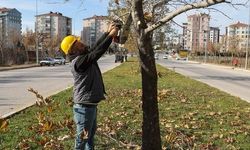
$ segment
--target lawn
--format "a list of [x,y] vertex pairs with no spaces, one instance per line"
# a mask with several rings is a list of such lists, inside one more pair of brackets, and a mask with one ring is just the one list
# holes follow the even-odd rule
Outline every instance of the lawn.
[[[158,98],[160,119],[162,143],[163,149],[223,149],[227,150],[232,149],[250,149],[250,104],[238,98],[204,84],[157,65],[158,75]],[[141,79],[137,59],[132,59],[118,67],[103,74],[107,95],[107,99],[99,104],[98,109],[98,129],[96,135],[96,150],[140,149],[141,141],[141,127],[142,119],[141,102],[140,98],[141,94]],[[0,120],[0,149],[66,149],[64,150],[73,149],[74,141],[74,131],[75,127],[72,118],[72,87],[55,95],[45,100],[38,102],[38,105],[29,108],[11,117],[7,120]]]

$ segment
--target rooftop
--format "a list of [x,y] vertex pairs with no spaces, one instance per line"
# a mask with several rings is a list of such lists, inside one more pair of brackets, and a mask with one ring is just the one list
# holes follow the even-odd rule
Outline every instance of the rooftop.
[[249,25],[239,22],[235,23],[237,24],[232,24],[228,27],[236,28],[234,27],[247,27]]
[[93,15],[95,16],[91,17],[83,19],[83,20],[87,20],[94,19],[103,20],[108,19],[108,16],[101,16]]
[[8,8],[2,7],[4,8],[0,8],[0,13],[2,13],[7,12],[11,10],[12,9]]
[[[60,16],[65,17],[67,16],[63,16],[62,13],[58,12],[54,12],[50,11],[49,13],[41,14],[36,16],[36,17],[45,16]],[[68,16],[67,18],[69,18]]]

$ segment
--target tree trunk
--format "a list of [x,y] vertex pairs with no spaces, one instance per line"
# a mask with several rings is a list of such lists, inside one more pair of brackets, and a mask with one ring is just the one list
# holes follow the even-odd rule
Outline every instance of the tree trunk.
[[142,86],[142,103],[143,115],[142,136],[142,149],[145,150],[160,150],[161,148],[161,139],[160,135],[159,118],[158,106],[157,95],[157,74],[155,62],[154,57],[154,53],[152,47],[152,38],[151,34],[141,34],[139,40],[139,51],[141,63]]
[[154,54],[152,46],[152,32],[144,32],[147,26],[144,20],[143,10],[142,6],[143,0],[134,0],[132,10],[132,16],[134,24],[137,34],[137,41],[139,50],[142,80],[142,106],[143,112],[142,135],[142,150],[161,150],[161,142],[159,122],[158,102],[157,99],[157,75]]

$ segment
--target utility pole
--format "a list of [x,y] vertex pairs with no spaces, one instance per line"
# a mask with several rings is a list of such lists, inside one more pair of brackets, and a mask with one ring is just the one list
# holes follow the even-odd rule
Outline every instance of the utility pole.
[[[207,61],[207,55],[208,41],[208,30],[204,30],[203,33],[204,33],[203,37],[204,39],[204,35],[206,35],[205,38],[206,36],[206,41],[204,45],[205,47],[204,46],[205,50],[205,58],[204,63],[208,62]],[[204,43],[204,40],[203,41]]]
[[248,32],[247,36],[248,35],[247,41],[246,54],[245,64],[245,68],[247,71],[248,63],[248,54],[250,42],[249,43],[250,37],[250,5],[249,8],[249,15],[248,13],[249,17],[248,23],[248,27],[247,34]]
[[35,36],[36,40],[35,39],[36,43],[36,46],[35,44],[36,50],[36,63],[39,64],[39,56],[38,52],[39,54],[38,49],[38,33],[37,29],[38,31],[37,26],[37,21],[38,9],[38,5],[37,0],[36,1],[36,15],[35,28],[35,34],[36,38]]

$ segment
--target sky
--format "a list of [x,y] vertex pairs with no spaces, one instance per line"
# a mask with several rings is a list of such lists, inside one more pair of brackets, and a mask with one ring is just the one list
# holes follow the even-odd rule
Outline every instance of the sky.
[[[64,0],[5,0],[0,0],[0,7],[15,8],[22,13],[22,31],[25,32],[26,28],[33,29],[35,24],[36,6],[36,1],[37,1],[37,9],[38,15],[41,14],[49,13],[50,11],[55,12],[59,12],[68,17],[72,18],[72,31],[74,35],[79,35],[83,27],[83,22],[81,21],[85,18],[91,17],[95,15],[107,15],[108,0],[69,0],[69,2],[64,3]],[[197,11],[192,10],[182,14],[174,18],[174,21],[180,25],[185,22],[187,22],[187,16],[193,14],[202,12],[209,13],[211,17],[210,26],[217,27],[221,28],[221,34],[225,33],[225,27],[231,24],[236,23],[239,21],[248,24],[249,20],[249,9],[250,1],[246,6],[239,6],[233,7],[228,4],[219,4],[213,7],[227,15],[228,17],[217,11],[216,13],[214,10],[207,11],[209,10],[200,9]],[[235,3],[244,3],[250,0],[231,0]],[[173,25],[181,34],[181,28],[177,25]]]
[[85,18],[91,17],[95,15],[107,15],[107,12],[108,0],[69,0],[69,2],[64,3],[64,0],[5,0],[0,0],[0,7],[15,8],[20,12],[22,13],[22,31],[25,32],[26,28],[33,29],[34,29],[35,24],[36,6],[36,1],[37,1],[37,9],[38,15],[41,14],[49,13],[50,11],[55,12],[59,12],[63,14],[63,16],[66,16],[72,18],[72,33],[78,35],[80,35],[80,33],[83,27],[83,21],[81,21]]

